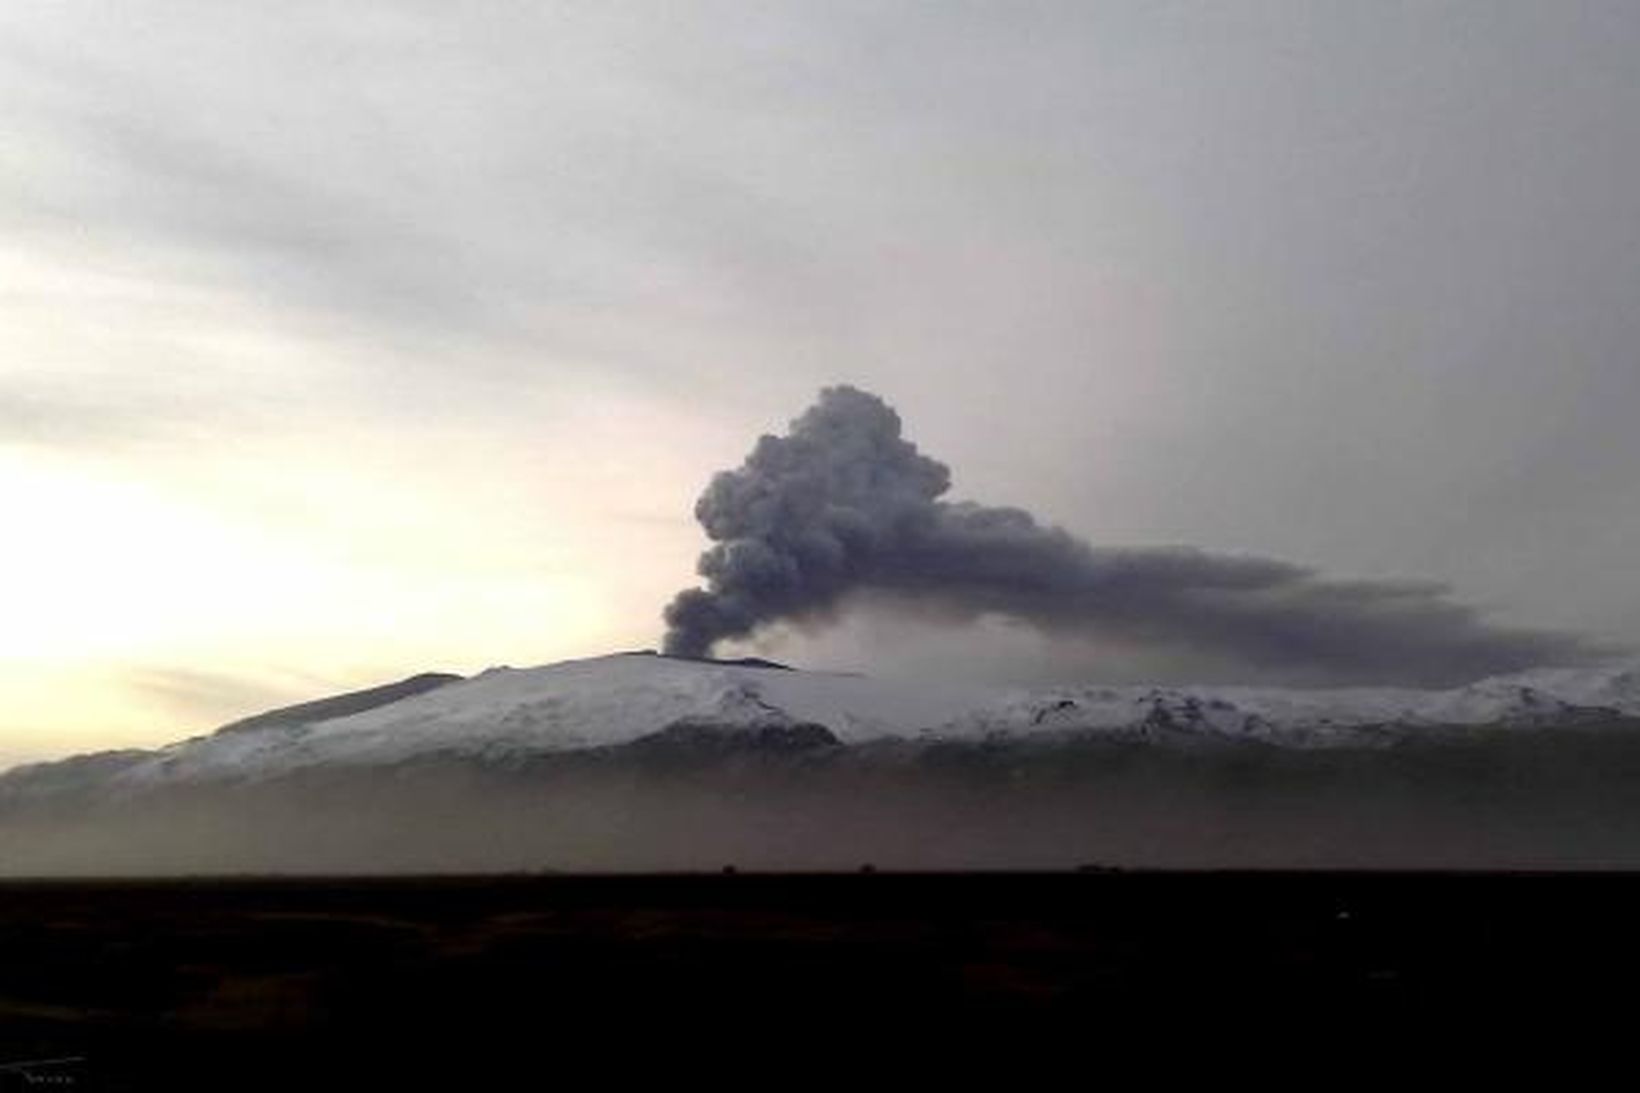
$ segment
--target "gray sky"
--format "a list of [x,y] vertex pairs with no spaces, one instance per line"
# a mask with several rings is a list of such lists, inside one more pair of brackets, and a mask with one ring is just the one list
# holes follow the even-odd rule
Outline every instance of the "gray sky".
[[[803,409],[824,383],[857,383],[896,406],[912,440],[953,468],[953,497],[1020,506],[1097,544],[1182,544],[1283,558],[1341,578],[1433,578],[1503,622],[1640,644],[1640,307],[1640,10],[1631,4],[601,3],[570,4],[50,3],[0,9],[0,478],[13,524],[0,551],[11,607],[0,649],[0,759],[167,739],[279,701],[419,670],[536,662],[658,641],[660,608],[690,576],[702,539],[690,509],[708,478]],[[801,661],[924,675],[1162,677],[1186,667],[1123,649],[1057,647],[1001,624],[951,630],[870,614],[764,645]]]

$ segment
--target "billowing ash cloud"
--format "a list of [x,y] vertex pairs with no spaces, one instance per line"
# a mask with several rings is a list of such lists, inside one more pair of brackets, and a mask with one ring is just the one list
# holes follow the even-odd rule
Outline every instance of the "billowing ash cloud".
[[1190,548],[1102,548],[1040,524],[1026,511],[939,500],[950,486],[950,470],[902,438],[899,416],[879,398],[850,386],[828,387],[783,437],[763,436],[741,468],[716,475],[694,510],[713,543],[698,563],[707,587],[685,590],[666,608],[667,652],[705,656],[720,640],[745,637],[767,623],[823,618],[853,594],[881,594],[951,618],[1001,615],[1049,632],[1100,636],[1192,651],[1321,681],[1450,684],[1541,664],[1582,661],[1599,652],[1575,636],[1493,627],[1433,582],[1324,581],[1310,569],[1266,558],[1217,555]]

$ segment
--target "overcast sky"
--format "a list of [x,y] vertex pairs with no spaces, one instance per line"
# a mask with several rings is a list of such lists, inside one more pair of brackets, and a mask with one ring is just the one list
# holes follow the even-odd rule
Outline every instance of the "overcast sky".
[[[1336,576],[1438,579],[1500,621],[1640,644],[1640,8],[1630,3],[1149,3],[84,3],[12,1],[0,9],[0,539],[0,761],[175,738],[270,705],[425,670],[530,664],[658,642],[660,608],[692,575],[703,538],[690,511],[705,482],[837,381],[876,391],[898,409],[911,439],[953,468],[954,497],[1021,506],[1098,544],[1182,544],[1283,558]],[[959,630],[863,614],[822,635],[771,635],[763,647],[805,663],[934,676],[1133,678],[1181,670],[1140,651],[1058,646],[1000,624]]]

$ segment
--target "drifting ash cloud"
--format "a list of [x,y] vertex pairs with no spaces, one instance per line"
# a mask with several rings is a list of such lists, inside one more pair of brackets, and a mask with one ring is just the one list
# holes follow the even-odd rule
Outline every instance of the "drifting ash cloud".
[[747,637],[770,623],[824,621],[856,596],[869,595],[956,622],[994,615],[1028,624],[1048,634],[1108,638],[1212,657],[1310,682],[1449,685],[1538,665],[1580,663],[1611,653],[1573,635],[1493,626],[1435,582],[1327,580],[1305,567],[1261,557],[1220,555],[1190,548],[1097,548],[1018,509],[940,500],[952,484],[949,469],[902,437],[899,415],[878,397],[850,386],[827,387],[784,437],[762,436],[741,468],[716,475],[694,509],[712,544],[697,564],[706,586],[682,591],[665,610],[668,653],[704,656],[720,641]]

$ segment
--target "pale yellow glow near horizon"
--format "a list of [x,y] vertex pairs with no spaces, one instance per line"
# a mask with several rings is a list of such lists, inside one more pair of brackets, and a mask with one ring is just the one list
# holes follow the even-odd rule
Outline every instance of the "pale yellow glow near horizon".
[[[471,661],[531,647],[554,651],[549,631],[566,636],[570,645],[601,628],[597,591],[573,576],[498,568],[488,571],[426,535],[398,559],[356,557],[217,515],[142,484],[15,458],[0,461],[0,490],[17,514],[0,545],[0,570],[6,577],[6,625],[0,629],[0,761],[86,749],[162,742],[209,726],[214,696],[202,692],[195,710],[167,696],[152,681],[171,673],[234,681],[248,703],[264,696],[298,698],[403,670],[476,667]],[[426,572],[432,560],[449,561],[436,577]]]
[[15,515],[0,546],[7,621],[0,634],[0,765],[111,747],[158,745],[271,706],[432,669],[470,673],[497,663],[531,664],[652,642],[656,607],[678,578],[644,560],[671,536],[675,555],[690,549],[686,529],[644,529],[626,536],[587,516],[597,508],[578,483],[522,470],[485,481],[456,445],[446,456],[450,475],[394,485],[390,467],[370,468],[368,440],[358,442],[354,467],[334,453],[304,456],[288,448],[194,478],[158,459],[133,468],[77,463],[23,450],[0,450],[0,490]]
[[[0,766],[87,751],[168,743],[262,709],[432,670],[472,673],[496,664],[526,665],[655,643],[660,605],[689,577],[700,536],[688,512],[703,471],[733,455],[741,436],[704,437],[702,422],[652,393],[575,370],[573,384],[555,383],[556,371],[506,359],[502,350],[441,343],[423,347],[439,367],[347,326],[295,321],[251,295],[226,291],[186,257],[143,257],[72,241],[35,239],[0,256],[6,321],[0,328],[0,427],[0,497],[7,506],[0,555]],[[484,386],[485,368],[517,379],[501,390]]]

